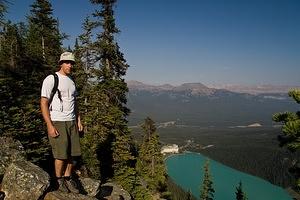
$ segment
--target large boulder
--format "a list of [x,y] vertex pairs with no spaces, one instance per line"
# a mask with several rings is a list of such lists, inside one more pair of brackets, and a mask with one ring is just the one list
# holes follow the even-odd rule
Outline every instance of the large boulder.
[[45,193],[48,189],[50,185],[50,178],[48,174],[39,167],[27,161],[23,160],[19,160],[12,163],[7,169],[4,175],[2,183],[2,190],[5,194],[5,200],[36,200],[40,199]]
[[53,191],[55,192],[51,192],[47,193],[45,197],[44,196],[44,200],[97,200],[97,198],[83,195],[82,194],[66,193],[61,192],[57,191]]
[[132,199],[129,193],[120,186],[114,183],[106,183],[101,186],[100,192],[97,196],[101,199],[112,200],[132,200]]
[[13,162],[19,160],[25,160],[26,156],[25,151],[21,143],[18,141],[8,137],[0,137],[0,183],[7,167]]

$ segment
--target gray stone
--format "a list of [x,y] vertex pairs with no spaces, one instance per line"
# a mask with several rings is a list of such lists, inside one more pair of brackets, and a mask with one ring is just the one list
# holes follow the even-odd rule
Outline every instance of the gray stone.
[[86,193],[87,191],[87,195],[92,196],[96,196],[100,191],[100,186],[101,182],[100,180],[96,180],[89,178],[79,178],[79,180],[83,188],[82,188]]
[[64,193],[57,191],[53,191],[55,192],[51,192],[47,193],[44,199],[45,200],[97,200],[97,198],[83,195],[81,194],[68,193]]
[[24,149],[21,143],[18,141],[8,137],[0,137],[0,182],[1,180],[7,167],[13,162],[17,160],[25,160],[26,156]]
[[100,199],[115,200],[132,200],[132,199],[129,193],[126,191],[120,186],[114,183],[106,183],[101,186],[101,187],[99,195],[97,195]]
[[15,199],[22,200],[37,200],[41,198],[50,186],[49,175],[39,167],[29,162],[24,160],[19,160],[21,161],[16,161],[11,164],[7,169],[4,175],[2,183],[2,190],[5,194],[5,200],[17,200]]

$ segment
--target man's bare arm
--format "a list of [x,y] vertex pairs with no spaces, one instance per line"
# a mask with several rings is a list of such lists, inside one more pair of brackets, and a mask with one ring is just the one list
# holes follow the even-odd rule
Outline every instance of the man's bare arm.
[[79,131],[83,131],[83,126],[81,122],[80,114],[79,113],[77,101],[75,101],[75,112],[76,116],[77,126]]
[[59,134],[55,127],[54,126],[51,120],[50,115],[49,107],[48,103],[48,99],[45,97],[41,97],[41,99],[40,104],[42,113],[44,120],[45,121],[47,125],[48,135],[51,137],[57,137]]

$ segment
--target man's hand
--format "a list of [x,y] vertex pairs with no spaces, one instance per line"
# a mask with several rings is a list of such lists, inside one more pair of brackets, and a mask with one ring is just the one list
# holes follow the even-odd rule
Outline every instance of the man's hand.
[[83,131],[83,126],[80,120],[79,119],[77,123],[78,129],[78,131],[81,132]]
[[41,97],[41,101],[40,102],[42,114],[45,121],[47,125],[47,128],[49,137],[53,137],[54,138],[59,136],[59,133],[55,127],[54,127],[50,118],[50,114],[48,104],[48,99],[45,97]]
[[59,136],[59,133],[56,128],[52,125],[48,125],[47,127],[48,133],[49,136],[54,138]]

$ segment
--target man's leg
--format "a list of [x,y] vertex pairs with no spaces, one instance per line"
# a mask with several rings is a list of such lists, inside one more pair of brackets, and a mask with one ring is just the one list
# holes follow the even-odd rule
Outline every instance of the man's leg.
[[53,124],[59,133],[59,136],[54,138],[49,136],[49,140],[52,148],[53,156],[55,159],[54,163],[55,169],[55,174],[58,184],[58,190],[65,192],[69,192],[68,188],[66,186],[64,177],[63,177],[66,167],[68,155],[68,139],[66,123],[65,122],[57,121],[52,121]]
[[65,181],[63,175],[64,170],[65,172],[66,165],[66,161],[64,160],[59,159],[55,159],[54,166],[55,164],[55,174],[58,184],[58,190],[62,191],[63,192],[69,192],[68,188],[66,186]]
[[79,193],[78,185],[77,183],[72,176],[73,165],[72,160],[69,159],[67,162],[66,169],[64,172],[64,178],[66,182],[66,185],[69,190],[74,193]]
[[65,167],[65,160],[55,159],[55,173],[56,177],[60,178],[61,177],[63,176],[63,172]]
[[64,175],[66,182],[66,184],[69,190],[74,193],[79,193],[79,191],[77,181],[76,182],[73,176],[72,178],[74,165],[73,162],[74,156],[80,155],[80,147],[79,136],[77,128],[76,123],[75,121],[69,121],[67,122],[66,123],[68,132],[69,140],[69,158],[67,161],[66,170],[64,171]]
[[64,170],[64,176],[66,177],[70,177],[72,174],[73,164],[71,160],[67,160],[65,172]]

